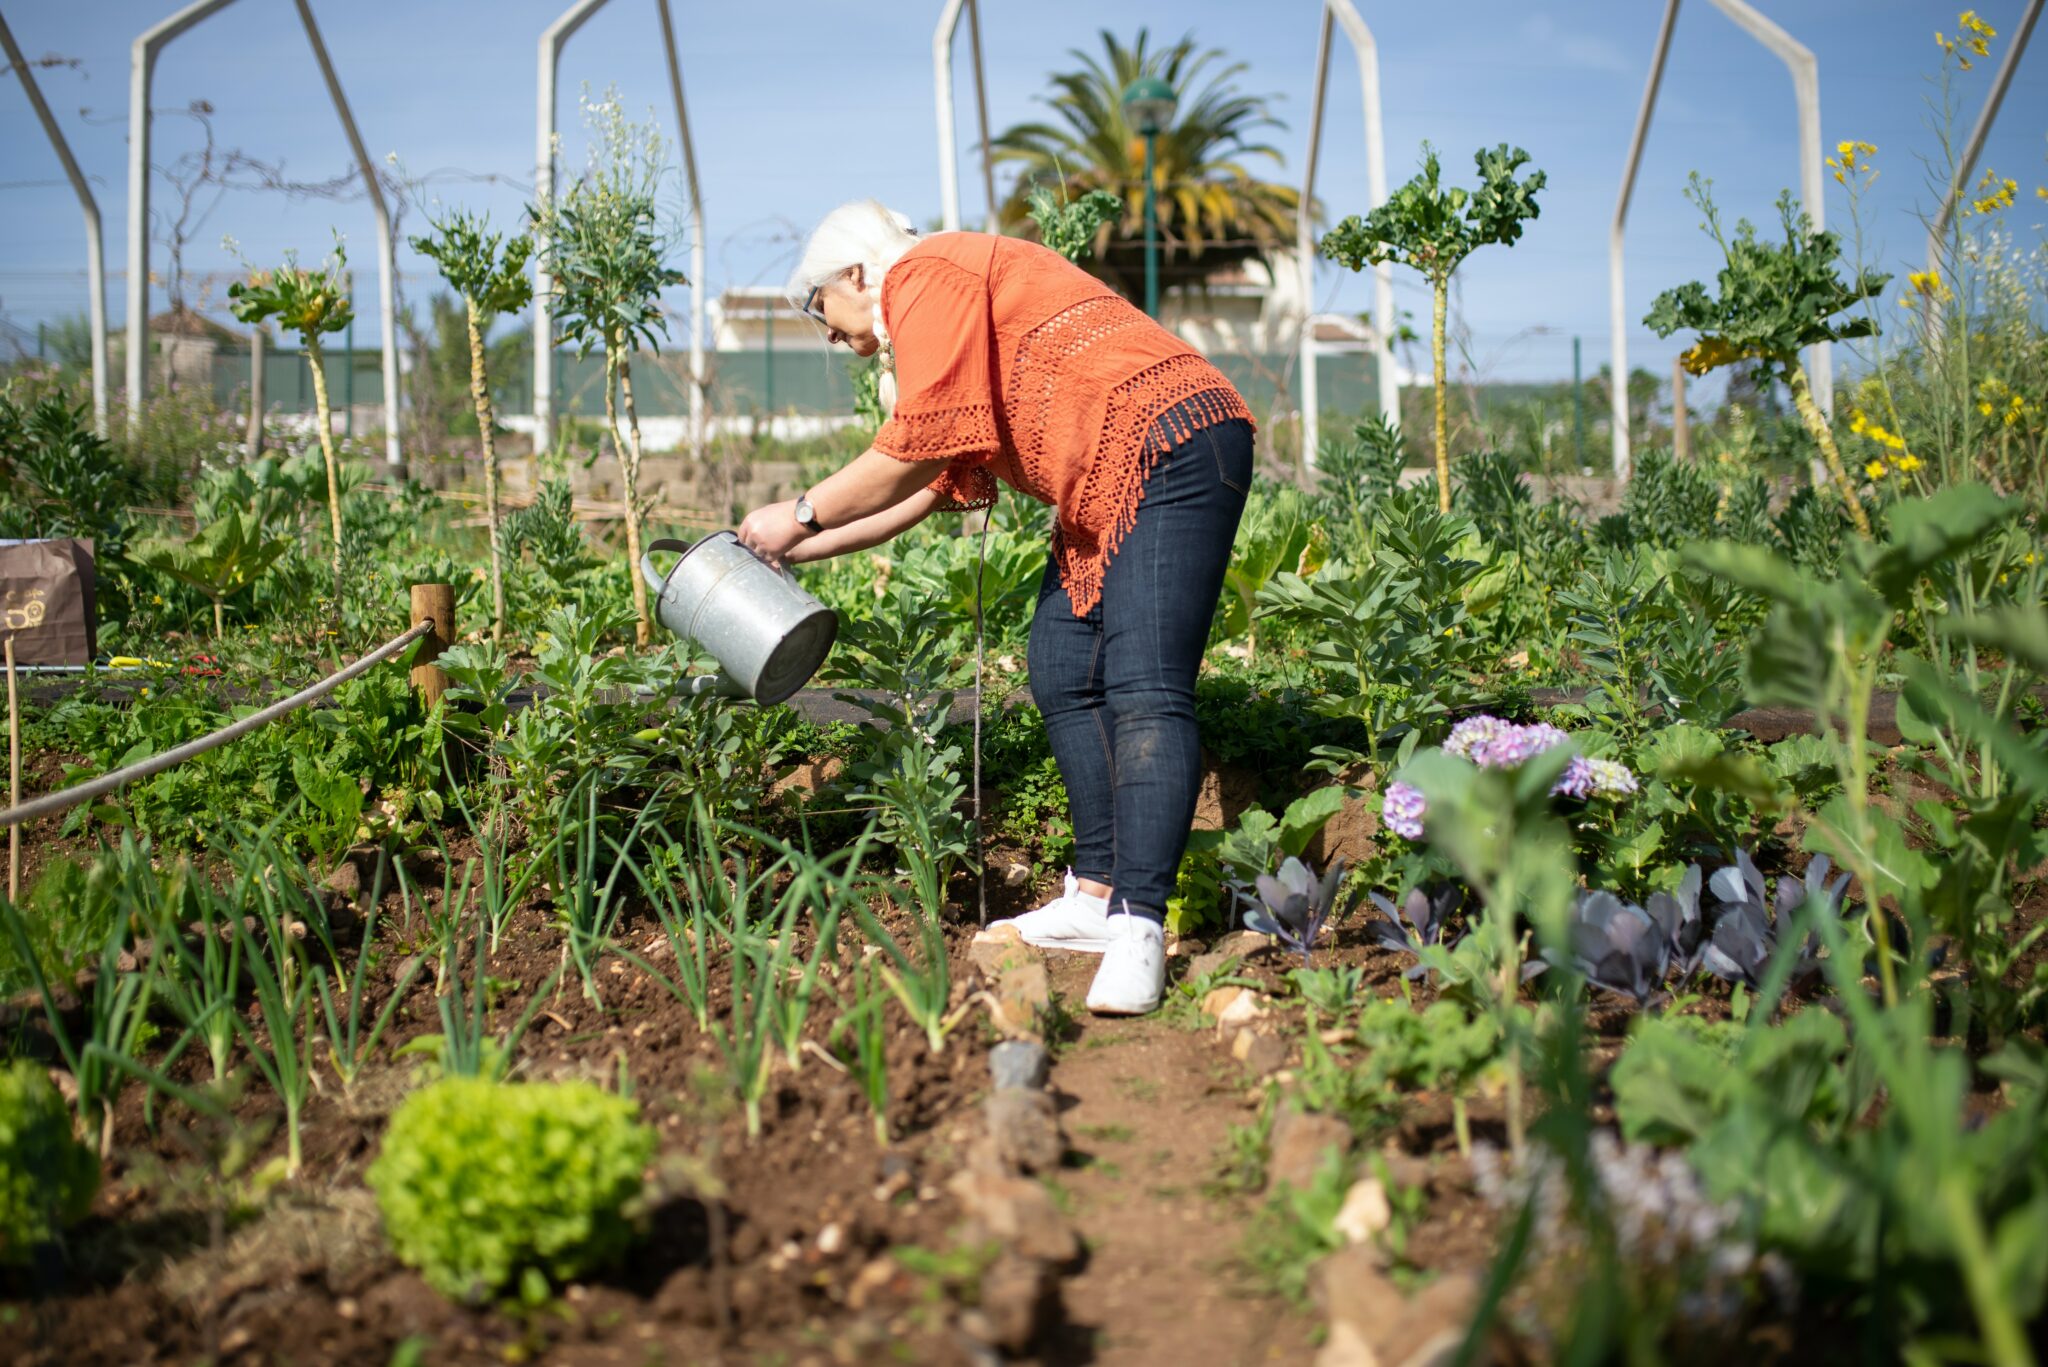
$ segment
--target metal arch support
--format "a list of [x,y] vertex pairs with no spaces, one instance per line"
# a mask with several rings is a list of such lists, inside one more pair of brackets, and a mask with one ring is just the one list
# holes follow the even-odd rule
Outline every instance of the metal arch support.
[[[1611,402],[1615,477],[1627,480],[1631,464],[1627,407],[1627,361],[1623,258],[1626,218],[1639,160],[1653,113],[1680,1],[1669,0],[1630,146],[1610,233]],[[1720,10],[1785,63],[1792,77],[1798,107],[1802,203],[1815,231],[1825,226],[1817,61],[1811,51],[1744,0],[1710,0]],[[1831,413],[1833,393],[1831,348],[1824,342],[1811,348],[1807,368],[1813,396],[1824,413]]]
[[[538,43],[535,205],[544,215],[553,193],[556,127],[556,85],[560,54],[568,39],[607,0],[577,0],[543,31]],[[544,454],[551,445],[553,421],[553,385],[552,278],[545,266],[546,237],[540,226],[544,219],[537,221],[534,236],[536,269],[533,329],[533,400],[535,424],[534,450]]]
[[[1384,138],[1376,41],[1351,0],[1323,0],[1312,100],[1312,110],[1301,197],[1297,215],[1297,250],[1303,313],[1299,342],[1303,424],[1303,457],[1305,465],[1314,466],[1319,440],[1319,395],[1314,330],[1314,250],[1312,212],[1334,25],[1341,23],[1358,60],[1364,108],[1364,132],[1367,152],[1369,209],[1387,202]],[[1381,262],[1375,269],[1374,321],[1375,355],[1381,416],[1392,425],[1399,422],[1399,395],[1391,348],[1394,315],[1391,263]]]
[[955,108],[952,74],[953,42],[963,9],[967,10],[973,72],[976,86],[978,125],[981,140],[983,181],[987,202],[986,231],[995,232],[998,221],[998,204],[995,192],[977,0],[947,0],[933,35],[933,64],[940,170],[942,229],[955,232],[962,227],[954,126]]
[[691,256],[690,421],[692,459],[701,460],[705,454],[706,380],[703,345],[705,326],[707,252],[701,189],[687,113],[669,0],[657,0],[689,198],[692,230]]
[[[703,350],[706,256],[702,199],[668,0],[657,0],[670,86],[675,107],[689,196],[693,237],[690,278],[692,292],[691,363],[691,435],[693,456],[702,457],[705,427],[705,374]],[[543,31],[538,43],[535,205],[544,208],[553,195],[557,127],[556,90],[561,51],[569,39],[608,0],[577,0]],[[543,453],[550,448],[553,423],[553,347],[552,279],[544,264],[545,234],[537,224],[534,232],[536,273],[533,332],[534,451]]]
[[[1957,204],[1967,187],[1978,157],[2000,110],[2004,96],[2042,10],[2044,0],[2031,0],[2013,34],[2007,51],[1995,75],[1983,107],[1971,131],[1953,181],[1930,228],[1927,245],[1927,267],[1930,272],[1938,272],[1943,241]],[[1927,318],[1938,325],[1941,311],[1929,309]]]
[[132,43],[129,102],[127,241],[127,349],[124,368],[127,394],[126,427],[131,438],[138,432],[147,395],[147,313],[149,289],[149,156],[152,121],[150,99],[155,61],[163,47],[175,38],[232,2],[232,0],[199,0],[142,32]]
[[386,465],[395,471],[404,468],[400,440],[395,249],[390,216],[375,165],[367,151],[307,0],[294,0],[325,83],[363,179],[376,224],[379,274],[380,330]]
[[107,435],[108,396],[107,320],[104,269],[104,253],[101,220],[96,201],[63,133],[44,98],[32,71],[4,19],[0,16],[0,46],[15,71],[77,195],[84,218],[88,256],[89,319],[91,338],[92,389],[95,430],[102,437]]
[[[125,378],[128,393],[127,430],[132,437],[138,430],[147,395],[147,358],[149,155],[153,119],[149,103],[155,62],[164,46],[233,0],[199,0],[138,35],[131,48],[129,135],[128,261]],[[295,0],[306,34],[366,184],[378,228],[387,464],[402,465],[399,443],[394,251],[388,213],[374,167],[364,146],[306,0]]]

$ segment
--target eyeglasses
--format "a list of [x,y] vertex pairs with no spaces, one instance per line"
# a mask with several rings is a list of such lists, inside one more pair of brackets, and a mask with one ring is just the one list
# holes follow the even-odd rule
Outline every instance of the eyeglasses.
[[802,306],[802,312],[816,321],[822,326],[830,326],[822,311],[817,305],[817,301],[824,287],[820,284],[812,287]]

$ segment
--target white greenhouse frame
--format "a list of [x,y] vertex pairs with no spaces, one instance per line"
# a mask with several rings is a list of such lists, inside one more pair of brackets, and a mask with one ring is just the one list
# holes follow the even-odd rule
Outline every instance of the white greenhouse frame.
[[32,69],[15,40],[3,16],[0,16],[0,43],[53,147],[77,196],[83,214],[86,234],[93,407],[95,430],[102,438],[107,435],[108,403],[108,362],[107,321],[102,224],[97,203],[60,127],[43,96]]
[[[1927,243],[1927,270],[1938,273],[1941,265],[1941,245],[1957,203],[1966,191],[1984,144],[2001,108],[2003,99],[2043,7],[2043,0],[2031,0],[2012,35],[2006,53],[1995,75],[1984,105],[1972,128],[1954,179],[1930,228]],[[1929,310],[1929,322],[1937,325],[1943,314],[1938,310]]]
[[945,231],[958,231],[962,225],[955,127],[956,114],[952,71],[953,45],[963,8],[968,20],[970,49],[975,86],[983,181],[988,206],[984,229],[992,234],[998,230],[999,209],[994,182],[986,89],[977,0],[946,0],[933,36],[932,47],[941,195],[942,226]]
[[[1627,213],[1640,159],[1655,105],[1681,0],[1668,0],[1623,172],[1609,239],[1611,371],[1610,377],[1613,471],[1616,480],[1628,480],[1632,468],[1628,426],[1626,316],[1624,288],[1624,244]],[[1825,226],[1817,61],[1812,52],[1744,0],[1710,0],[1721,11],[1784,62],[1792,77],[1798,112],[1803,207],[1816,231]],[[1814,399],[1823,413],[1832,413],[1833,387],[1831,349],[1825,342],[1810,348],[1807,368]]]
[[[1312,210],[1322,131],[1330,56],[1335,25],[1341,23],[1358,61],[1363,100],[1368,182],[1368,211],[1386,203],[1387,190],[1377,43],[1352,0],[1323,0],[1305,165],[1297,223],[1297,247],[1302,313],[1298,344],[1302,413],[1303,464],[1314,467],[1319,443],[1319,402],[1314,297],[1315,251]],[[1394,314],[1391,262],[1381,262],[1374,270],[1374,349],[1381,416],[1390,423],[1399,423],[1399,392],[1391,345]]]
[[[689,284],[691,292],[690,373],[690,442],[693,459],[704,458],[707,380],[704,356],[707,257],[702,194],[689,123],[669,0],[656,1],[689,198],[691,233]],[[561,53],[569,38],[608,0],[577,0],[543,31],[538,43],[535,204],[544,207],[553,196],[557,131],[557,83]],[[550,449],[553,423],[554,345],[551,277],[543,264],[544,235],[536,228],[533,340],[533,390],[534,450],[540,454]]]
[[[149,102],[156,59],[168,43],[234,1],[199,0],[142,32],[132,44],[129,103],[127,342],[125,376],[129,399],[126,424],[131,435],[138,429],[147,393],[147,361],[149,157],[153,118]],[[379,274],[381,363],[384,393],[386,463],[395,470],[403,467],[398,416],[399,401],[395,290],[396,272],[390,217],[374,164],[369,157],[307,0],[295,0],[301,21],[363,180],[376,222]]]

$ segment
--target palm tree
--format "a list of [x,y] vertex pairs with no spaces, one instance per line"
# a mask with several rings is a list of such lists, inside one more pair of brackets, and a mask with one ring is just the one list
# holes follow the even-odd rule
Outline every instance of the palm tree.
[[1278,149],[1253,139],[1263,130],[1285,126],[1268,112],[1267,97],[1242,94],[1233,81],[1246,67],[1242,62],[1211,70],[1224,54],[1218,49],[1198,50],[1191,34],[1169,48],[1151,51],[1143,28],[1129,48],[1103,30],[1103,61],[1075,48],[1071,53],[1082,69],[1050,76],[1056,93],[1046,99],[1058,121],[1017,124],[991,140],[996,162],[1020,164],[1022,170],[1000,211],[1004,229],[1035,235],[1027,201],[1034,185],[1064,181],[1073,197],[1101,188],[1119,196],[1125,207],[1121,217],[1104,225],[1090,270],[1126,295],[1135,296],[1143,280],[1143,138],[1125,122],[1121,96],[1130,83],[1143,75],[1161,78],[1180,95],[1175,123],[1157,139],[1155,172],[1163,289],[1191,286],[1246,261],[1267,261],[1269,253],[1294,243],[1298,190],[1254,177],[1246,165],[1255,158],[1284,164]]

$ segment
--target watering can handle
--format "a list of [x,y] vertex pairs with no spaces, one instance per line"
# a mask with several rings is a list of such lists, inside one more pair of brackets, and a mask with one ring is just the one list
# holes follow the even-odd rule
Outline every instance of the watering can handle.
[[653,551],[687,552],[693,543],[673,538],[659,538],[650,543],[641,558],[640,566],[643,577],[651,590],[658,594],[665,588],[666,576],[656,571],[651,558]]

